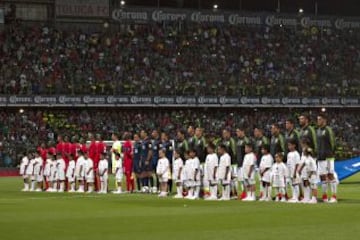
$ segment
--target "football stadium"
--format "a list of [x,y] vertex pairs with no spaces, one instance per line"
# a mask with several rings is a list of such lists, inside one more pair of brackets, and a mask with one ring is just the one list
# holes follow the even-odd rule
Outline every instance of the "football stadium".
[[326,0],[0,0],[0,240],[45,239],[281,239],[356,239],[360,233],[360,2],[356,0],[331,1]]

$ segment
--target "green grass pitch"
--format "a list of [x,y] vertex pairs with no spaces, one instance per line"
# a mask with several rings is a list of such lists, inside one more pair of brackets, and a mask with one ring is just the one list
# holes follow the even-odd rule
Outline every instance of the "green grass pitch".
[[77,239],[92,240],[121,239],[125,240],[146,239],[170,240],[175,239],[187,240],[194,239],[245,239],[276,239],[305,240],[318,239],[335,240],[350,239],[358,239],[360,235],[360,173],[350,178],[339,186],[339,196],[340,200],[338,204],[322,204],[312,205],[259,202],[244,203],[239,201],[219,202],[208,202],[201,200],[194,201],[171,199],[160,199],[156,196],[139,194],[125,195],[111,195],[56,193],[24,193],[19,191],[22,187],[21,178],[0,178],[0,240],[20,239],[33,240],[47,239],[52,240],[70,240]]

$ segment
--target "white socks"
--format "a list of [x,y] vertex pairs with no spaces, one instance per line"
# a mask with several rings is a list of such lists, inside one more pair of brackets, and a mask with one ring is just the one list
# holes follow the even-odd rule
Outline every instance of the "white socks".
[[334,180],[330,183],[331,189],[331,191],[333,195],[336,195],[337,193],[337,184],[336,180]]
[[309,186],[306,186],[305,188],[305,185],[303,190],[304,192],[304,199],[305,201],[309,201],[310,200],[311,190]]

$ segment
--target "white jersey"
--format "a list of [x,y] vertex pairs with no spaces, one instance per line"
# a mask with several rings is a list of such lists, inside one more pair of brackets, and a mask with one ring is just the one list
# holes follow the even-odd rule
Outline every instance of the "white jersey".
[[306,156],[308,157],[305,157],[305,163],[307,170],[309,174],[312,173],[317,172],[317,166],[316,162],[314,158],[310,156]]
[[[183,178],[183,174],[184,174],[183,170],[184,164],[182,159],[180,158],[178,158],[174,160],[173,165],[173,180],[176,180],[181,181]],[[182,170],[182,173],[180,173],[180,170]]]
[[50,177],[51,173],[51,169],[52,161],[51,159],[47,159],[45,164],[44,171],[44,176],[46,177]]
[[69,179],[74,180],[75,176],[75,162],[74,160],[70,160],[69,163],[66,174],[66,177]]
[[213,153],[214,154],[209,154],[206,156],[205,165],[205,176],[207,180],[212,181],[216,181],[217,179],[217,175],[216,172],[214,177],[214,172],[215,168],[217,168],[219,164],[219,160],[217,154]]
[[66,167],[64,159],[61,158],[56,160],[56,168],[57,176],[57,180],[61,180],[61,181],[65,180],[65,169]]
[[[244,157],[243,168],[243,174],[244,179],[248,179],[250,173],[250,179],[253,179],[255,176],[255,169],[254,169],[256,164],[256,160],[257,160],[255,155],[252,151],[251,153],[247,153]],[[253,167],[253,168],[252,172],[250,172],[251,167]]]
[[87,159],[85,159],[84,167],[85,171],[85,175],[86,179],[93,179],[94,177],[94,169],[93,160],[89,158]]
[[19,174],[22,175],[26,175],[26,167],[28,166],[29,162],[29,160],[27,156],[24,156],[21,161]]
[[[231,158],[229,154],[227,152],[220,157],[218,171],[218,179],[223,181],[223,183],[229,183],[231,179]],[[226,172],[227,168],[229,170]]]
[[106,159],[102,159],[104,160],[100,160],[98,167],[99,171],[99,174],[101,174],[103,178],[104,177],[107,178],[108,176],[108,160]]
[[[112,150],[115,149],[117,151],[121,154],[121,150],[122,146],[120,141],[119,140],[115,140],[117,141],[114,141],[112,146]],[[115,153],[112,151],[111,157],[112,163],[112,173],[115,173],[116,169],[115,168],[116,163],[115,165],[116,160]]]
[[26,175],[33,175],[34,173],[34,169],[35,159],[30,159],[28,165],[26,169]]
[[75,175],[77,179],[83,179],[85,176],[85,170],[84,163],[85,165],[85,160],[83,156],[80,156],[77,160],[75,166]]
[[197,169],[197,173],[194,180],[196,181],[200,181],[200,171],[201,167],[200,165],[200,161],[198,157],[194,157],[196,158],[192,159],[192,167],[194,172],[194,174]]
[[268,169],[263,175],[261,179],[262,181],[266,182],[270,182],[271,180],[271,169],[273,165],[274,161],[274,160],[271,154],[267,154],[262,156],[259,167],[261,173],[262,172],[266,170],[264,169]]
[[296,165],[299,165],[300,163],[300,154],[296,151],[292,151],[287,154],[287,166],[289,174],[289,177],[292,178],[294,177],[296,170]]
[[50,166],[50,175],[49,180],[51,181],[55,181],[57,177],[57,169],[56,162],[57,164],[56,160],[52,160]]
[[169,164],[169,160],[165,157],[164,158],[160,158],[158,161],[156,169],[156,174],[161,177],[163,178],[166,177],[168,178],[170,174]]
[[285,187],[285,180],[288,175],[288,171],[286,165],[282,162],[280,163],[274,163],[271,170],[272,179],[273,187]]

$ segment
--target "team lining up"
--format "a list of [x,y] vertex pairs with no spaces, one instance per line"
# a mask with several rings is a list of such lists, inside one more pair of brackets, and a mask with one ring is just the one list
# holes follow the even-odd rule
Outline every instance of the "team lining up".
[[[249,141],[243,128],[238,128],[236,132],[238,143],[235,148],[231,146],[233,142],[228,129],[224,130],[222,140],[217,143],[213,141],[203,141],[203,133],[201,128],[196,128],[194,138],[194,146],[189,147],[184,138],[185,132],[178,131],[176,147],[174,151],[166,133],[162,133],[160,141],[158,130],[152,132],[153,139],[148,138],[146,131],[141,131],[140,136],[135,134],[133,138],[134,144],[130,141],[131,135],[125,134],[126,141],[121,145],[117,135],[113,133],[112,164],[116,188],[113,193],[118,194],[123,193],[121,186],[123,181],[123,174],[126,176],[127,189],[132,193],[135,189],[134,182],[136,178],[138,188],[145,192],[152,190],[159,193],[159,197],[166,197],[172,192],[171,188],[174,181],[176,188],[175,198],[198,199],[203,196],[205,200],[229,200],[236,197],[244,201],[256,201],[256,176],[258,177],[260,190],[259,201],[271,201],[311,203],[317,203],[318,183],[321,182],[323,202],[335,203],[338,183],[334,169],[334,147],[332,131],[327,125],[327,120],[325,114],[319,114],[317,121],[318,127],[316,131],[309,124],[310,117],[306,114],[302,114],[299,118],[301,128],[298,137],[293,126],[288,129],[288,125],[294,125],[293,121],[289,119],[286,123],[287,133],[286,150],[280,138],[279,131],[280,127],[276,124],[272,124],[272,136],[270,142],[265,140],[261,129],[255,129],[255,142]],[[95,190],[99,193],[104,194],[108,193],[109,167],[109,162],[107,158],[106,147],[95,156],[89,157],[91,150],[91,143],[88,150],[84,145],[76,147],[75,153],[65,154],[57,147],[57,152],[47,150],[47,157],[45,162],[41,150],[31,152],[22,158],[20,172],[24,180],[24,186],[23,191],[31,191],[64,192],[67,188],[68,192],[91,193]],[[154,190],[153,173],[155,173],[158,187],[161,191]],[[196,143],[203,144],[205,154],[200,153]],[[328,196],[329,188],[331,193],[330,200]],[[240,189],[242,194],[237,196]]]

